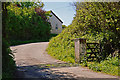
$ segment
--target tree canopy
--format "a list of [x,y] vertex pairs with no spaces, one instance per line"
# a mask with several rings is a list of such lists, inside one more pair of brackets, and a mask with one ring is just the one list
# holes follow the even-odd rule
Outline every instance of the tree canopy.
[[66,25],[62,25],[62,29],[65,29],[67,26]]
[[44,6],[43,2],[15,2],[16,6],[24,8],[24,7],[29,8],[34,7],[38,7],[42,8]]
[[62,31],[63,32],[56,37],[52,39],[51,40],[48,47],[48,53],[55,57],[64,61],[73,62],[75,62],[74,59],[75,58],[74,53],[74,43],[72,40],[72,39],[77,38],[86,38],[87,40],[87,42],[100,42],[102,47],[102,52],[97,56],[102,55],[102,60],[107,58],[111,53],[112,55],[114,51],[119,50],[120,52],[120,35],[120,14],[120,2],[76,2],[74,6],[76,7],[76,14],[73,20],[71,25],[70,25]]
[[[83,36],[82,37],[88,38],[88,36],[91,36],[92,39],[94,37],[95,40],[99,40],[104,42],[106,42],[102,44],[106,44],[108,45],[107,48],[106,48],[109,53],[111,53],[115,51],[115,49],[120,49],[119,44],[120,44],[119,42],[120,38],[119,34],[120,36],[120,13],[119,15],[120,11],[120,2],[85,2],[87,3],[83,2],[77,2],[76,4],[75,2],[76,10],[76,17],[75,15],[74,19],[72,23],[72,26],[76,26],[78,29],[79,30],[83,33]],[[91,40],[90,37],[89,40]]]
[[[36,40],[34,39],[38,40],[36,39],[42,40],[40,39],[45,39],[49,38],[50,32],[50,25],[48,21],[47,23],[47,14],[46,16],[44,9],[43,11],[41,7],[43,7],[43,3],[40,4],[42,5],[38,5],[37,3],[24,2],[21,2],[21,4],[20,2],[18,7],[18,3],[11,3],[7,8],[8,12],[8,17],[6,22],[7,24],[6,30],[8,35],[8,39],[11,40]],[[17,6],[15,5],[17,4]]]

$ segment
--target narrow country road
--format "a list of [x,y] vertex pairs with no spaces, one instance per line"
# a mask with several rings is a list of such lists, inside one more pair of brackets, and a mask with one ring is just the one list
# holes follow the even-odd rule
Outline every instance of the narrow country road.
[[37,80],[67,80],[65,79],[70,80],[100,80],[98,79],[103,80],[117,80],[117,77],[115,76],[113,76],[101,73],[94,72],[86,68],[85,68],[78,66],[70,66],[70,64],[64,62],[59,60],[54,59],[54,58],[47,54],[46,49],[49,43],[50,42],[41,42],[37,43],[33,43],[20,45],[16,46],[12,46],[10,47],[14,53],[15,57],[15,59],[18,71],[20,71],[17,74],[18,78],[22,78],[26,80],[27,79],[29,80],[30,78]]

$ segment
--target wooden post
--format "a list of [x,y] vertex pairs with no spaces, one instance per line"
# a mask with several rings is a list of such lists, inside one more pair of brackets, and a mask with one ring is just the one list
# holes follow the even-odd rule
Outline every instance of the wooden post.
[[73,39],[75,42],[75,62],[77,63],[81,63],[82,59],[86,53],[86,39],[78,38],[77,39]]

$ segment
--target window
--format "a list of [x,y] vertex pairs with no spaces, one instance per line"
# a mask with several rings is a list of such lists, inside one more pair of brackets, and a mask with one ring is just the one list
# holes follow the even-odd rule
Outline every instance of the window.
[[55,28],[58,29],[58,27]]
[[58,24],[56,24],[56,31],[58,28]]

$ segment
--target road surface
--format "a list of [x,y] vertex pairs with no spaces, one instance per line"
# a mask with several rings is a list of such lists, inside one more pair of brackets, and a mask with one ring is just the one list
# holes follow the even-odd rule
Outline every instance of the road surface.
[[[46,49],[49,43],[50,42],[40,42],[38,43],[33,43],[20,45],[16,46],[12,46],[10,47],[14,53],[15,57],[16,64],[17,66],[18,72],[16,73],[18,78],[30,79],[31,78],[36,80],[36,79],[40,80],[44,79],[42,80],[57,80],[55,79],[64,80],[68,79],[71,80],[80,80],[78,79],[83,80],[117,80],[117,77],[115,76],[109,75],[102,73],[92,72],[94,71],[87,69],[89,68],[84,68],[80,66],[67,66],[67,62],[66,64],[65,62],[55,59],[49,55],[47,54]],[[51,65],[53,65],[53,66],[52,68]],[[62,65],[63,66],[60,66],[58,65]],[[56,65],[58,66],[54,67]],[[65,63],[66,65],[64,65]]]

